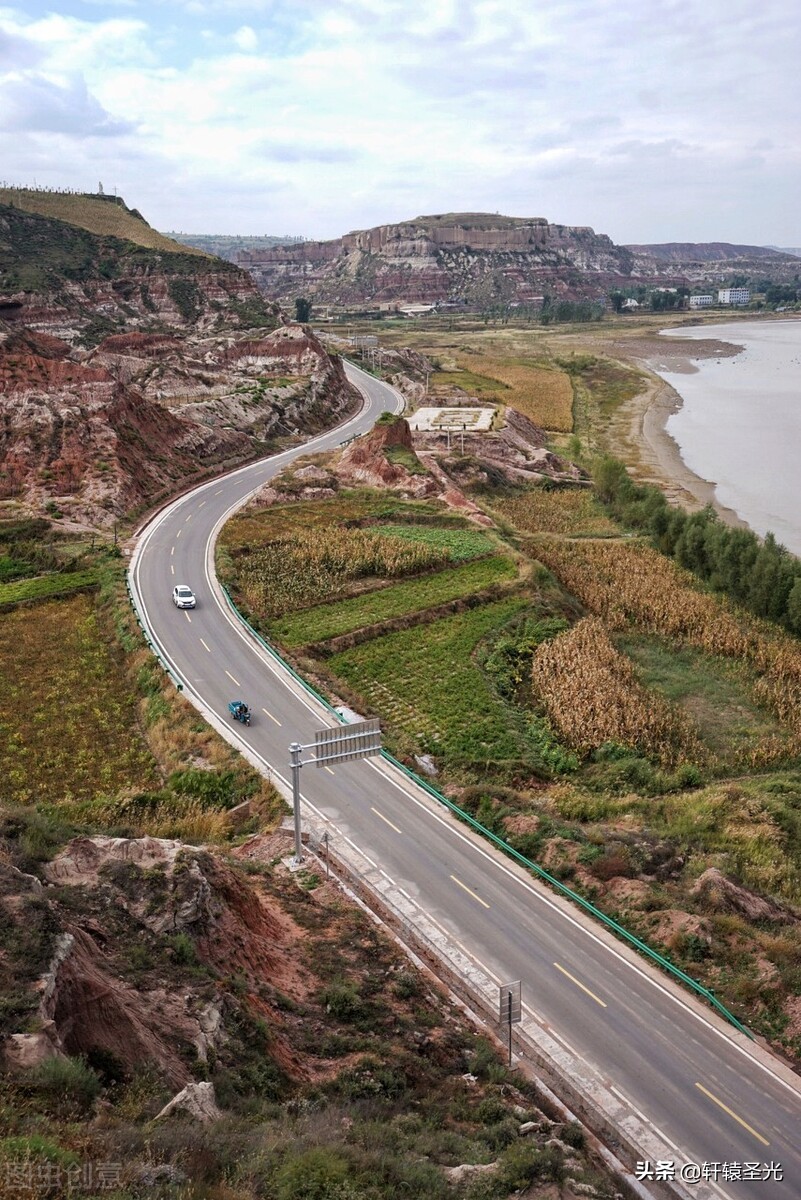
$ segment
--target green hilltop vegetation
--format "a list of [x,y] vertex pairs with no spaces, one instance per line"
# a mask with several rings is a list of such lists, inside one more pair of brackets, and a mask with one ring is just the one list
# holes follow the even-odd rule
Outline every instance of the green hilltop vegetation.
[[[95,278],[114,279],[155,264],[165,273],[174,276],[194,276],[211,272],[235,271],[232,265],[163,239],[161,245],[150,245],[148,234],[160,238],[145,222],[128,212],[128,220],[116,223],[119,234],[90,229],[80,221],[41,214],[5,200],[10,190],[0,191],[0,291],[20,291],[33,292],[57,288],[63,279],[81,281]],[[51,198],[70,200],[82,198],[57,195]]]
[[99,237],[115,237],[149,249],[170,253],[201,255],[205,252],[190,246],[181,244],[153,229],[136,209],[130,209],[120,197],[101,194],[76,193],[28,188],[0,187],[0,205],[7,205],[23,211],[75,226]]

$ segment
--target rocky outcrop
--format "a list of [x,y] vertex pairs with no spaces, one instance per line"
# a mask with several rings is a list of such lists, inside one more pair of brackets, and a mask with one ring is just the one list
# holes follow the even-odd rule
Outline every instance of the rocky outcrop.
[[587,227],[555,225],[542,218],[513,218],[487,214],[453,214],[417,218],[411,221],[350,233],[339,239],[241,253],[238,262],[250,271],[264,295],[276,299],[297,296],[299,288],[317,301],[342,305],[371,304],[461,302],[471,306],[498,302],[531,304],[546,292],[566,297],[598,297],[614,286],[632,283],[632,254]]
[[[292,952],[297,930],[283,912],[268,905],[241,874],[211,854],[175,841],[153,838],[129,839],[98,836],[75,838],[43,871],[54,892],[39,888],[36,913],[51,937],[50,953],[31,989],[38,998],[34,1033],[0,1028],[0,1059],[7,1070],[24,1071],[53,1056],[83,1057],[91,1061],[114,1062],[117,1073],[126,1076],[150,1062],[174,1088],[185,1088],[192,1078],[188,1064],[194,1057],[203,1062],[226,1051],[230,1015],[234,1030],[244,994],[252,1011],[270,1024],[274,1057],[291,1077],[306,1078],[306,1070],[297,1053],[284,1043],[280,1028],[283,1017],[265,998],[280,979],[301,995],[309,985]],[[22,873],[6,867],[0,899],[0,917],[14,926],[26,920],[26,897],[34,893]],[[161,967],[142,976],[138,965],[160,952]],[[181,974],[182,956],[209,969]],[[237,995],[229,992],[225,981],[240,980]],[[0,948],[0,982],[19,987],[19,979],[4,981]]]
[[436,494],[440,489],[436,481],[426,472],[412,473],[404,463],[392,460],[386,453],[394,448],[402,448],[407,452],[411,461],[415,460],[410,428],[407,421],[400,419],[379,422],[370,433],[357,439],[343,451],[336,466],[337,477],[343,482],[372,487],[384,487],[399,491],[404,495],[419,498]]
[[114,329],[151,328],[155,325],[208,330],[225,326],[261,324],[269,328],[275,325],[278,317],[261,299],[249,275],[231,264],[201,254],[184,252],[175,244],[161,238],[165,246],[174,246],[174,252],[135,243],[115,236],[101,236],[66,220],[56,219],[0,202],[0,318],[15,325],[24,325],[73,341],[93,342]]
[[317,339],[301,326],[282,327],[266,335],[191,337],[133,332],[108,337],[94,351],[80,352],[58,338],[0,322],[0,499],[14,498],[38,512],[56,511],[76,524],[102,527],[210,470],[248,460],[273,441],[333,425],[358,406],[359,394],[346,380],[340,360],[329,357]]
[[156,1115],[155,1120],[161,1120],[176,1112],[185,1113],[201,1124],[208,1124],[220,1119],[223,1115],[216,1102],[213,1085],[209,1082],[189,1083]]

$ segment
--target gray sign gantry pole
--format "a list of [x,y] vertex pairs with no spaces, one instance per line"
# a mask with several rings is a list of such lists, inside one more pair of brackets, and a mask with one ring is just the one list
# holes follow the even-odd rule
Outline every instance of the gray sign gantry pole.
[[[315,731],[315,741],[309,744],[291,743],[289,748],[292,785],[295,848],[294,865],[299,866],[302,860],[301,819],[300,810],[300,768],[312,760],[318,768],[332,763],[373,756],[381,753],[381,736],[379,722],[376,718],[342,726]],[[302,759],[302,751],[311,749],[315,751],[313,758],[304,763]]]

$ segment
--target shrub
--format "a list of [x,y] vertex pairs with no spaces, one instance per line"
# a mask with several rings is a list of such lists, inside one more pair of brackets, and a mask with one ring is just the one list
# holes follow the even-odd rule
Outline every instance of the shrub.
[[68,1106],[85,1112],[91,1109],[101,1089],[101,1084],[97,1075],[82,1058],[54,1058],[44,1061],[30,1073],[29,1080],[34,1091],[46,1101],[50,1101],[57,1107]]
[[320,1001],[329,1013],[337,1019],[346,1022],[355,1020],[362,1015],[364,1004],[354,985],[348,982],[334,982],[327,987],[320,993]]
[[510,1190],[522,1190],[537,1181],[560,1182],[564,1179],[565,1172],[563,1152],[556,1146],[538,1147],[518,1142],[510,1147],[504,1158],[499,1175],[500,1181]]

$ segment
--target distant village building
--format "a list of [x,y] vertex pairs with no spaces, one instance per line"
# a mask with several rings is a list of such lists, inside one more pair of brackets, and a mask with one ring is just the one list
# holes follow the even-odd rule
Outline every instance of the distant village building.
[[405,317],[413,317],[425,315],[434,311],[436,306],[433,304],[424,304],[420,303],[416,304],[401,305],[399,310]]
[[718,291],[718,299],[719,303],[729,305],[744,305],[749,303],[751,298],[750,289],[742,287],[723,289]]
[[690,308],[702,308],[711,306],[714,302],[714,299],[712,295],[696,295],[694,296],[690,296],[689,303]]

